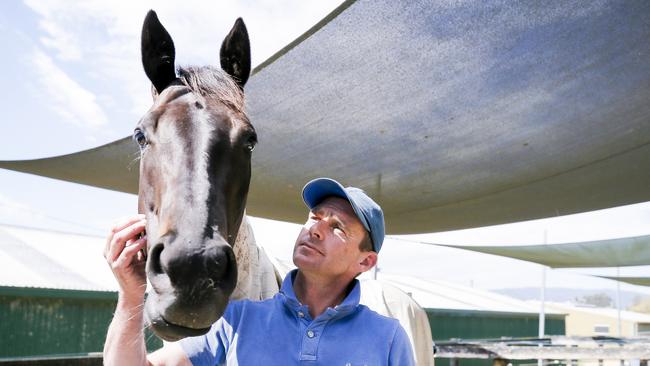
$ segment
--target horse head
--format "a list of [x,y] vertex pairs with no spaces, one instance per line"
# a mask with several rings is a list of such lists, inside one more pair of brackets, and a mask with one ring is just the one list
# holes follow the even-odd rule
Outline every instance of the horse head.
[[237,265],[232,250],[244,212],[251,171],[251,154],[256,142],[256,134],[244,111],[243,87],[250,75],[250,49],[248,35],[243,21],[239,18],[222,43],[220,54],[221,70],[213,67],[179,67],[177,75],[174,64],[175,52],[172,39],[158,19],[155,12],[150,11],[145,18],[142,31],[142,60],[145,72],[152,83],[153,104],[136,126],[133,137],[141,150],[138,210],[147,217],[147,276],[152,288],[145,302],[145,320],[160,338],[171,341],[207,333],[211,325],[222,315],[237,281]]

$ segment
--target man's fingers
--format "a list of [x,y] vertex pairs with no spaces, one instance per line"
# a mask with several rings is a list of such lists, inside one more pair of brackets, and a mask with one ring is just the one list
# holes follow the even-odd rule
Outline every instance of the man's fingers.
[[131,216],[127,217],[117,220],[115,224],[114,224],[111,232],[116,233],[120,231],[134,223],[142,220],[146,218],[144,214],[138,214]]
[[145,214],[139,214],[119,219],[116,221],[112,227],[110,232],[107,238],[105,247],[104,251],[104,255],[108,260],[108,255],[110,251],[111,244],[115,235],[127,227],[137,222],[145,219]]
[[137,236],[145,230],[146,223],[145,219],[140,221],[136,222],[129,226],[114,234],[110,243],[108,255],[108,260],[115,261],[120,254],[124,249],[128,241],[136,239]]
[[124,248],[114,262],[114,267],[121,266],[127,266],[133,261],[133,257],[137,255],[137,254],[142,248],[146,246],[146,237],[142,237]]

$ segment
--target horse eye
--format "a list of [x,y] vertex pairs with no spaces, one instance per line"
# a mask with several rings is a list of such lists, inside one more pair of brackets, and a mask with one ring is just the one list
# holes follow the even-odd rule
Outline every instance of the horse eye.
[[133,140],[142,148],[144,148],[147,144],[147,140],[144,134],[141,130],[137,129],[134,132],[133,136]]
[[250,137],[246,144],[246,147],[249,152],[251,152],[254,150],[257,143],[257,141],[256,137],[252,136],[253,137]]

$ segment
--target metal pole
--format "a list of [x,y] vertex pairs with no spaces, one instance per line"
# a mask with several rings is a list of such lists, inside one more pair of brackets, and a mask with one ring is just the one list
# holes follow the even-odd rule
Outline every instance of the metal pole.
[[[540,295],[540,310],[539,317],[538,334],[538,338],[543,338],[545,334],[545,297],[546,275],[546,266],[542,265],[542,279]],[[547,242],[547,231],[545,228],[544,233],[544,241],[543,241],[546,246]],[[538,366],[543,366],[543,360],[538,358]],[[540,345],[541,348],[541,342]]]
[[617,267],[617,282],[616,280],[617,286],[617,319],[618,337],[622,337],[622,333],[621,314],[621,306],[620,285],[620,267]]
[[546,271],[546,266],[542,266],[542,282],[540,296],[540,304],[541,302],[539,318],[538,337],[543,338],[545,334],[545,293]]

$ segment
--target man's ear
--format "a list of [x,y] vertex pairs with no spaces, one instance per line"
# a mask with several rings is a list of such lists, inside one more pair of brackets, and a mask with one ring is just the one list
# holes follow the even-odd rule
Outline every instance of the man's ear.
[[360,270],[361,272],[365,272],[369,270],[374,267],[377,263],[378,258],[378,254],[374,251],[368,251],[366,252],[361,252],[361,261],[359,262]]

